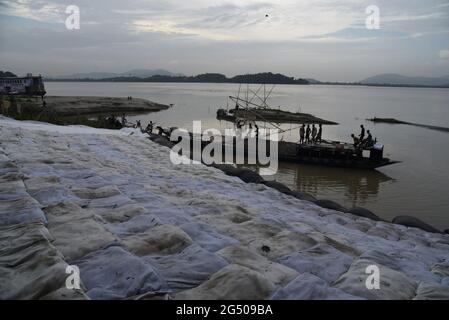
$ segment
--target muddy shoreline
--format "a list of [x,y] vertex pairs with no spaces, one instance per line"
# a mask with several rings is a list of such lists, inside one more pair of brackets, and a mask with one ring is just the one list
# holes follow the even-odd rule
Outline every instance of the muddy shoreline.
[[54,111],[61,116],[89,115],[93,114],[127,112],[155,112],[168,109],[170,106],[139,98],[133,98],[129,100],[127,97],[110,97],[88,96],[47,96],[45,99],[47,108]]

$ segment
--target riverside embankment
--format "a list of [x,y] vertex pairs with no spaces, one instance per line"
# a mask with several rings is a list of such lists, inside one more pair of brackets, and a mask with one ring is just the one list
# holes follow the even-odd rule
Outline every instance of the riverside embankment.
[[[175,299],[192,298],[207,299],[435,299],[449,298],[449,236],[356,216],[352,214],[323,208],[309,201],[285,194],[262,184],[246,183],[215,168],[200,165],[174,165],[169,160],[169,149],[155,143],[133,130],[101,130],[77,126],[64,127],[32,122],[22,122],[0,118],[0,171],[0,298],[88,298],[97,299],[170,297]],[[65,289],[67,265],[79,266],[82,287],[79,291]],[[381,270],[381,286],[379,290],[370,290],[365,286],[366,268],[376,264]]]

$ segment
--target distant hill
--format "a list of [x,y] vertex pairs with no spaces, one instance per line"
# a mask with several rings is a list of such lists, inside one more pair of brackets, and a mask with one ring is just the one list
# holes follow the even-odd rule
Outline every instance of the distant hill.
[[0,71],[0,77],[16,77],[18,76],[13,73],[8,71],[2,72],[4,71]]
[[308,80],[302,79],[294,79],[294,77],[288,77],[284,75],[280,74],[274,74],[270,72],[265,73],[252,74],[242,75],[238,75],[230,79],[229,78],[230,82],[239,83],[262,83],[285,84],[309,84]]
[[85,81],[102,82],[100,81],[109,82],[178,82],[201,83],[255,83],[260,84],[264,83],[277,84],[310,84],[306,79],[297,79],[280,74],[274,74],[270,72],[262,73],[241,75],[237,75],[231,78],[229,78],[222,74],[216,73],[207,73],[194,76],[174,75],[154,75],[147,77],[131,76],[132,73],[124,75],[96,79],[91,77],[90,77],[55,79],[48,79],[45,81]]
[[182,76],[182,74],[177,73],[173,73],[169,71],[162,69],[134,69],[129,71],[121,73],[99,72],[83,73],[79,73],[71,75],[62,76],[54,77],[45,77],[48,79],[67,79],[67,80],[71,79],[75,80],[76,79],[91,79],[95,80],[111,78],[120,77],[130,77],[145,78],[150,77],[155,75],[172,76]]
[[397,74],[380,74],[363,80],[359,83],[370,85],[397,85],[420,86],[449,86],[449,76],[441,77],[410,77]]

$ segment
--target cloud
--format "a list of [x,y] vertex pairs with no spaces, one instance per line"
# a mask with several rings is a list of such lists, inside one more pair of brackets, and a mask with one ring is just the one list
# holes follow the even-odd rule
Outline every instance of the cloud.
[[[188,74],[219,71],[230,75],[244,72],[271,71],[288,73],[297,76],[314,76],[326,80],[358,80],[373,73],[410,71],[410,69],[429,74],[441,72],[447,73],[445,60],[434,58],[442,48],[449,48],[448,32],[449,8],[446,0],[433,0],[427,3],[420,0],[375,0],[380,9],[380,30],[365,29],[366,7],[373,4],[372,0],[317,0],[311,1],[289,0],[160,0],[75,0],[0,0],[0,62],[6,67],[25,73],[29,70],[34,72],[58,74],[95,71],[121,71],[134,68],[177,67],[172,71]],[[65,28],[65,6],[76,3],[81,9],[81,30],[69,31]]]
[[19,17],[45,22],[60,22],[65,19],[64,12],[66,6],[52,2],[45,1],[39,0],[1,0],[0,3],[1,12],[3,15],[7,15]]

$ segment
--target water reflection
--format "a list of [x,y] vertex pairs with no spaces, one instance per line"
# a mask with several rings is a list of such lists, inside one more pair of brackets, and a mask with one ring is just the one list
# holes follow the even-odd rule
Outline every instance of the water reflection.
[[326,198],[336,200],[343,203],[347,206],[361,206],[376,199],[382,186],[388,183],[395,183],[394,179],[376,170],[354,170],[341,168],[337,168],[280,162],[277,174],[263,177],[268,180],[276,180],[285,184],[292,189],[309,193],[319,198]]

